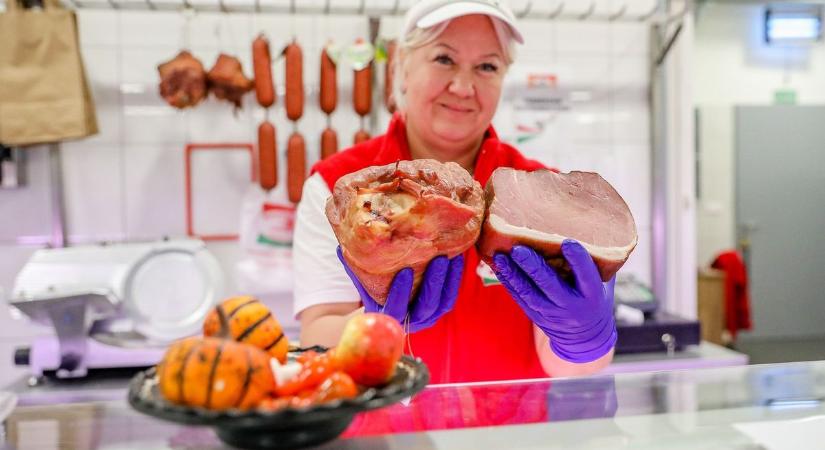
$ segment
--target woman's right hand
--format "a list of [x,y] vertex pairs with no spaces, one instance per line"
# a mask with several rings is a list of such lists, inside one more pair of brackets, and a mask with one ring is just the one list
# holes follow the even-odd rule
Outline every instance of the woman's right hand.
[[[415,298],[411,299],[413,283],[413,270],[407,267],[396,273],[391,284],[386,302],[383,306],[377,303],[369,294],[343,258],[340,245],[337,249],[338,257],[359,293],[366,312],[378,312],[392,316],[404,326],[406,332],[413,333],[429,327],[453,308],[457,297],[464,266],[463,254],[450,259],[445,256],[439,256],[430,261],[424,274],[422,284]],[[408,329],[404,321],[409,318]]]

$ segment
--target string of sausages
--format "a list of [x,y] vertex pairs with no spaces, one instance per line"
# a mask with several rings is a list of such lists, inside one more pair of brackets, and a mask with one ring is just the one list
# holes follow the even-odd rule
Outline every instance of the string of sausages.
[[301,47],[294,40],[284,49],[285,64],[286,106],[287,116],[294,124],[292,133],[289,138],[287,146],[287,187],[289,200],[294,203],[300,202],[302,194],[303,185],[306,179],[306,156],[305,141],[302,135],[297,131],[297,121],[302,117],[305,99],[303,79],[303,55]]
[[[294,40],[284,48],[282,55],[285,63],[285,107],[287,118],[293,122],[293,130],[287,142],[286,157],[286,187],[289,201],[297,204],[301,200],[303,185],[307,177],[307,159],[305,138],[298,132],[297,123],[303,116],[305,97],[303,78],[303,52],[299,44]],[[278,156],[276,127],[269,119],[269,109],[277,102],[269,40],[261,33],[253,42],[252,49],[255,93],[258,104],[268,110],[265,117],[258,127],[258,178],[260,186],[267,191],[278,186]],[[320,158],[325,159],[339,151],[338,136],[331,123],[331,116],[337,107],[338,100],[336,63],[329,51],[329,46],[321,50],[319,106],[326,116],[326,126],[320,137]],[[365,120],[372,110],[372,89],[374,62],[370,61],[367,65],[359,70],[353,69],[352,107],[360,117],[360,129],[355,133],[353,143],[358,144],[371,138],[365,126]],[[392,99],[392,63],[395,51],[395,41],[388,41],[387,46],[387,61],[385,73],[383,99],[387,109],[391,114],[397,107]]]
[[326,47],[321,51],[320,72],[320,90],[319,101],[321,110],[327,115],[327,125],[321,135],[321,151],[320,155],[321,159],[325,159],[338,151],[338,140],[336,131],[331,126],[331,115],[337,107],[337,80],[336,67],[335,63],[330,56]]
[[353,69],[353,106],[356,113],[361,117],[360,128],[354,135],[354,144],[358,144],[370,139],[370,134],[366,131],[364,126],[365,118],[370,112],[372,103],[372,79],[373,63],[371,60],[367,66],[362,69],[358,70]]

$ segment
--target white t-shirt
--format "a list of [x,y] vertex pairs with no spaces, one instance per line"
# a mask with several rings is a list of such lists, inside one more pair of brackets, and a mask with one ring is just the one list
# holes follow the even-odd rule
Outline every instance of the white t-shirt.
[[360,296],[344,269],[336,254],[338,242],[325,213],[325,203],[331,192],[321,175],[315,172],[304,184],[301,202],[297,206],[293,242],[294,297],[293,310],[296,317],[305,309],[311,306],[330,303],[355,302],[360,301]]

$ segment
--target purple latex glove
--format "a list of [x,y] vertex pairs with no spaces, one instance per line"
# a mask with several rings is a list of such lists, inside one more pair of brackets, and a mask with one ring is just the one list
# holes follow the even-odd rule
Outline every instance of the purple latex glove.
[[558,276],[535,251],[528,247],[515,245],[509,255],[499,253],[493,256],[494,268],[498,278],[532,321],[549,337],[551,348],[557,356],[570,362],[581,363],[594,361],[605,355],[614,347],[617,337],[613,312],[613,296],[615,277],[606,283],[602,282],[597,268],[590,255],[577,241],[568,239],[561,244],[561,251],[573,271],[574,284],[570,285]]
[[[395,275],[391,284],[386,302],[383,306],[377,303],[369,294],[344,260],[340,245],[337,250],[338,257],[358,291],[365,308],[365,312],[378,312],[392,316],[407,328],[406,332],[413,333],[434,325],[437,320],[452,309],[456,301],[464,266],[463,254],[450,259],[442,255],[431,260],[425,271],[421,285],[415,299],[410,300],[413,283],[413,270],[405,267]],[[408,329],[404,322],[409,317]]]

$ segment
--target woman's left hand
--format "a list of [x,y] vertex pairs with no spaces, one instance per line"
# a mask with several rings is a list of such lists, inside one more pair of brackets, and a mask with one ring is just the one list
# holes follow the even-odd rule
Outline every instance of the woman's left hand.
[[594,361],[605,355],[614,347],[617,337],[613,312],[613,294],[615,277],[606,283],[602,282],[597,268],[590,255],[577,241],[568,239],[562,243],[561,250],[573,272],[575,283],[571,285],[562,280],[552,268],[531,248],[519,245],[513,247],[510,255],[499,253],[493,257],[494,269],[499,280],[528,316],[549,338],[552,351],[562,359],[576,363],[584,363]]
[[431,327],[444,315],[452,310],[458,295],[464,267],[464,256],[460,254],[451,259],[442,255],[436,257],[428,263],[416,297],[412,298],[414,275],[412,268],[404,268],[394,276],[385,302],[382,306],[371,297],[347,263],[339,246],[337,250],[338,257],[359,293],[366,312],[377,312],[392,316],[408,329],[404,330],[412,333]]

